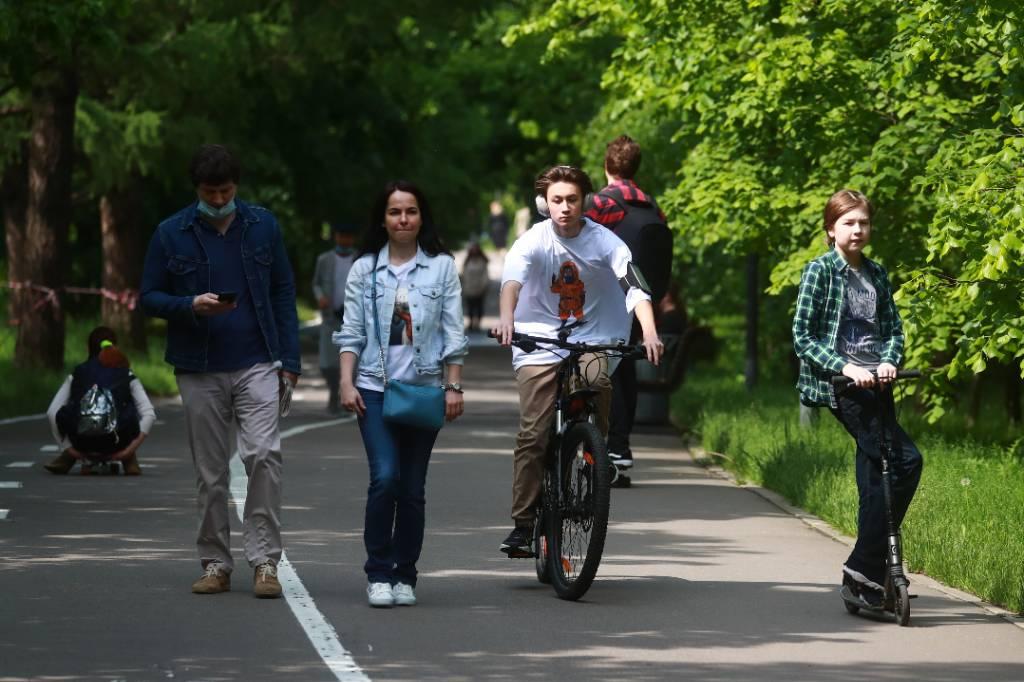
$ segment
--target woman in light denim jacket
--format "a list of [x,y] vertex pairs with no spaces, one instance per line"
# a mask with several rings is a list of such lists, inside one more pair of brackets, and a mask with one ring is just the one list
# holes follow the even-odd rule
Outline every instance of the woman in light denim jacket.
[[369,463],[370,477],[364,531],[369,604],[376,607],[415,604],[416,564],[422,548],[425,520],[425,479],[430,455],[438,432],[387,422],[382,418],[384,371],[379,350],[384,343],[388,378],[421,385],[444,386],[447,422],[459,417],[463,410],[461,372],[468,345],[463,326],[461,287],[454,261],[438,237],[428,202],[418,187],[405,181],[390,182],[376,200],[360,258],[353,265],[347,281],[343,327],[332,336],[341,353],[341,403],[346,410],[356,413]]

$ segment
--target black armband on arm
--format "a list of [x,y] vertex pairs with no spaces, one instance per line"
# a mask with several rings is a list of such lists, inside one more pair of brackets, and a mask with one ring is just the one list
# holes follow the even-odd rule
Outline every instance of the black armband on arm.
[[631,262],[628,262],[625,275],[618,280],[622,288],[623,292],[627,294],[631,288],[637,288],[641,290],[646,294],[651,295],[651,290],[649,285],[640,270]]

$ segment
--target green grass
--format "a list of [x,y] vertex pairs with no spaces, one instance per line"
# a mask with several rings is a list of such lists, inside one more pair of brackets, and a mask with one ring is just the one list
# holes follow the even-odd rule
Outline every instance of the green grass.
[[[903,525],[905,552],[909,567],[1019,613],[1024,611],[1024,464],[1020,455],[1020,439],[1007,441],[1005,424],[992,425],[992,432],[955,437],[956,430],[948,424],[933,429],[906,407],[899,418],[924,455],[925,465],[919,489]],[[849,535],[856,535],[857,492],[854,477],[854,442],[827,410],[822,410],[819,424],[811,429],[800,428],[796,390],[789,386],[767,386],[748,393],[736,379],[720,370],[695,370],[673,398],[673,416],[679,424],[693,430],[713,459],[743,479],[777,491],[794,504],[814,513]]]
[[[5,378],[0,384],[0,418],[10,417],[44,412],[57,389],[74,367],[85,359],[87,334],[99,323],[98,319],[70,319],[67,326],[65,341],[64,369],[59,371],[34,369],[28,370],[16,367],[13,361],[15,341],[15,332],[10,326],[4,326],[0,332],[0,374]],[[132,364],[132,369],[142,382],[150,396],[177,394],[177,389],[172,368],[164,362],[165,339],[162,322],[154,322],[148,338],[149,348],[146,354],[127,352]]]

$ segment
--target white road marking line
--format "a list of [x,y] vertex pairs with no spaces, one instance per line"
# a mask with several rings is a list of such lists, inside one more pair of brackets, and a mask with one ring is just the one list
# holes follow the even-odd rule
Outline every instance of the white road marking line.
[[59,450],[59,446],[54,444],[44,445],[40,447],[40,452],[56,452]]
[[[319,610],[284,553],[277,567],[284,598],[309,640],[328,668],[339,682],[370,682],[368,677],[355,662],[351,654],[341,643],[333,626]],[[231,477],[230,486],[231,493],[239,520],[243,519],[248,480],[243,464],[236,450],[230,462]],[[281,440],[312,430],[341,424],[353,421],[355,416],[347,416],[342,418],[295,427],[281,432]]]
[[22,482],[4,481],[0,481],[0,489],[7,489],[22,488],[23,486]]
[[6,465],[7,468],[31,468],[36,463],[29,461],[16,461],[18,462],[13,462]]
[[0,425],[5,425],[46,418],[47,414],[35,414],[33,415],[27,415],[0,420]]
[[8,520],[9,510],[5,509],[0,509],[0,520]]

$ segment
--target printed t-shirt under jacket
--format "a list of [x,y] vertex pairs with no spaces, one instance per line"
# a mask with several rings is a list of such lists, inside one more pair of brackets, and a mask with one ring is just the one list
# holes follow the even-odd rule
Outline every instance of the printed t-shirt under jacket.
[[[618,280],[624,276],[632,255],[626,244],[609,230],[584,217],[584,224],[577,237],[565,238],[557,234],[550,219],[535,225],[512,245],[505,260],[502,282],[518,281],[522,286],[515,311],[515,332],[554,338],[561,326],[582,320],[584,324],[573,329],[569,339],[576,342],[607,343],[628,339],[632,312],[638,302],[651,299],[640,288],[632,287],[624,293]],[[513,366],[552,364],[559,361],[563,354],[542,350],[527,353],[513,345]]]
[[[387,272],[394,276],[397,282],[395,301],[390,326],[380,330],[381,341],[386,344],[387,372],[388,378],[414,384],[427,385],[437,385],[437,376],[419,375],[414,368],[415,352],[413,345],[413,323],[409,299],[408,278],[416,263],[414,258],[398,266],[389,265]],[[360,372],[355,383],[357,387],[369,390],[384,391],[383,380]],[[373,317],[368,317],[368,324],[373,324]],[[367,333],[377,333],[374,328]],[[382,284],[378,280],[378,288]]]

